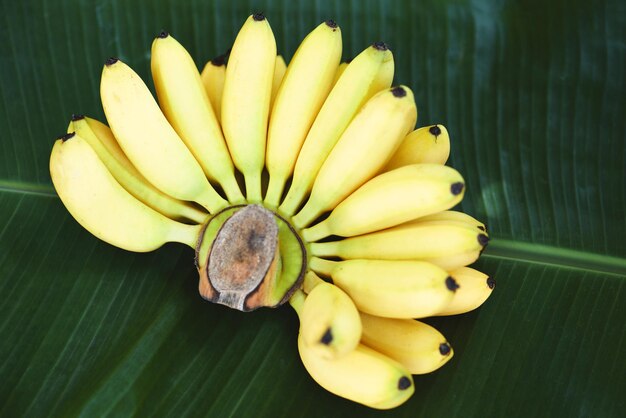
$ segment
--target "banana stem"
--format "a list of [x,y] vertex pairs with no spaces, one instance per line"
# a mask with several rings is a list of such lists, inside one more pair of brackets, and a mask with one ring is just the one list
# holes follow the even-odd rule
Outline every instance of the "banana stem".
[[204,223],[209,216],[209,214],[193,207],[188,206],[185,204],[181,205],[181,206],[179,215],[184,218],[194,222],[200,224]]
[[309,225],[313,221],[321,214],[320,205],[310,199],[309,199],[305,205],[298,214],[293,217],[292,220],[297,228],[301,229]]
[[189,225],[177,222],[172,220],[171,223],[170,234],[167,241],[183,243],[189,246],[195,250],[199,237],[200,232],[203,226],[202,224],[196,225]]
[[280,202],[284,187],[284,180],[276,176],[270,176],[269,183],[267,191],[265,198],[265,203],[273,207],[278,207]]
[[291,297],[289,300],[289,303],[299,316],[301,315],[304,302],[306,298],[305,293],[301,290],[297,290]]
[[323,280],[312,271],[308,271],[310,272],[307,272],[304,279],[303,288],[305,293],[308,294],[318,285],[326,282]]
[[[327,220],[325,220],[309,228],[303,230],[302,233],[303,237],[306,241],[311,242],[317,241],[326,237],[332,234],[329,227]],[[295,223],[295,218],[293,218],[293,219]]]
[[336,242],[327,242],[323,243],[309,243],[309,249],[310,253],[314,256],[321,257],[328,257],[337,255],[338,243]]
[[262,200],[261,183],[261,173],[251,173],[249,172],[244,174],[247,200],[251,203],[261,203],[263,199]]
[[228,201],[232,204],[241,204],[245,202],[245,198],[242,193],[233,174],[223,179],[220,183],[227,197]]
[[305,194],[306,194],[306,190],[300,187],[293,182],[280,208],[282,212],[286,214],[290,217],[294,215],[295,212],[300,205]]
[[310,261],[310,268],[316,272],[324,275],[331,276],[338,262],[331,261],[322,259],[317,257],[312,257]]
[[198,196],[196,201],[207,209],[211,214],[215,213],[228,206],[228,202],[224,199],[209,185],[205,192]]

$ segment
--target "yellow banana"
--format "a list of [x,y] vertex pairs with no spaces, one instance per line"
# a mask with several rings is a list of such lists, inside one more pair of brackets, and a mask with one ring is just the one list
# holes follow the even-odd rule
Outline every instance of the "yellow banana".
[[350,260],[335,262],[313,257],[310,261],[310,268],[314,271],[332,278],[334,284],[346,292],[352,299],[360,311],[383,317],[400,318],[418,318],[430,316],[440,311],[449,304],[458,286],[455,280],[444,270],[428,262],[402,260],[398,261],[380,260]]
[[[384,58],[380,68],[370,86],[367,96],[371,98],[380,92],[389,88],[392,86],[395,69],[395,64],[393,54],[389,53]],[[376,45],[382,48],[387,49],[386,43],[377,43]]]
[[271,112],[275,98],[287,69],[287,65],[284,59],[281,55],[276,55],[275,65],[273,78],[272,85],[272,90],[271,97],[270,112]]
[[203,223],[209,215],[187,203],[175,199],[165,194],[150,184],[137,170],[123,152],[117,143],[110,129],[99,121],[86,117],[73,115],[67,133],[74,132],[89,144],[98,157],[117,181],[132,195],[151,208],[172,219],[187,219],[197,223]]
[[319,356],[329,359],[339,358],[354,350],[360,341],[361,335],[361,323],[358,311],[349,296],[336,286],[323,281],[312,272],[308,272],[305,280],[313,280],[317,282],[314,288],[309,290],[308,296],[304,299],[304,294],[300,291],[291,298],[290,302],[298,314],[300,321],[300,333],[306,345],[313,350],[317,351]]
[[214,212],[226,206],[227,202],[219,196],[209,183],[198,163],[164,116],[146,85],[136,73],[127,65],[115,58],[109,58],[103,69],[100,88],[103,107],[112,131],[124,152],[133,164],[149,182],[166,194],[181,200],[195,201],[207,208],[210,212]]
[[303,236],[307,241],[312,242],[331,235],[352,236],[368,233],[397,225],[424,216],[448,209],[461,201],[464,193],[464,180],[457,171],[447,166],[428,164],[418,164],[403,167],[381,174],[367,182],[337,206],[327,219],[303,231]]
[[360,344],[352,351],[339,359],[326,359],[318,355],[316,351],[307,346],[301,333],[298,339],[298,348],[303,363],[306,369],[315,381],[331,393],[373,408],[384,409],[389,409],[404,403],[414,393],[414,386],[411,374],[406,371],[402,365],[378,352]]
[[453,356],[452,348],[443,335],[433,327],[422,322],[411,319],[384,318],[367,314],[361,312],[361,318],[363,326],[362,343],[367,346],[386,355],[402,364],[412,374],[426,374],[438,369],[450,360]]
[[449,136],[446,128],[442,125],[433,125],[428,127],[423,127],[415,130],[405,137],[398,149],[386,165],[380,172],[386,172],[402,166],[413,164],[446,164],[450,153],[450,145]]
[[151,69],[160,105],[166,117],[197,160],[208,178],[220,184],[230,203],[242,203],[245,199],[240,190],[234,175],[234,167],[219,124],[216,118],[193,59],[182,45],[166,32],[161,32],[153,41],[152,48]]
[[450,275],[456,280],[460,287],[449,304],[435,315],[439,316],[448,315],[455,315],[468,312],[477,308],[482,305],[491,294],[496,284],[495,280],[487,275],[469,267],[462,267],[450,272]]
[[143,252],[151,251],[170,241],[183,243],[195,248],[201,225],[186,225],[167,218],[139,201],[123,188],[111,174],[95,152],[84,139],[74,133],[70,133],[55,141],[50,158],[50,171],[53,184],[63,203],[74,218],[86,229],[97,237],[113,245],[130,251]]
[[392,54],[383,43],[376,43],[365,50],[352,60],[327,97],[309,131],[298,156],[294,170],[293,180],[286,197],[279,209],[283,213],[289,216],[294,214],[311,188],[320,168],[350,122],[361,107],[369,98],[370,87],[377,77],[384,62],[392,58]]
[[247,19],[237,36],[231,51],[226,71],[222,101],[222,111],[221,122],[226,141],[235,165],[244,174],[247,200],[254,203],[262,202],[261,176],[265,161],[266,138],[269,110],[276,57],[276,44],[272,30],[266,18],[261,14],[254,14]]
[[221,106],[224,83],[226,71],[226,55],[221,55],[206,63],[201,73],[201,77],[205,90],[210,101],[216,119],[219,123],[221,119]]
[[333,86],[335,85],[347,67],[349,63],[350,62],[341,62],[338,66],[336,72],[335,71],[335,76],[333,82]]
[[265,199],[266,205],[278,208],[286,180],[291,176],[298,154],[308,132],[331,88],[334,75],[341,58],[342,47],[341,30],[334,21],[329,20],[317,26],[301,43],[290,62],[275,99],[269,123],[266,156],[266,166],[269,173],[269,185]]
[[487,229],[484,223],[465,213],[458,211],[448,210],[435,213],[415,219],[410,223],[432,223],[437,222],[450,224],[454,223],[474,227],[486,233],[487,233]]
[[352,121],[335,146],[320,169],[312,189],[309,199],[301,211],[292,220],[299,229],[305,227],[322,213],[333,208],[355,190],[378,172],[393,153],[406,133],[412,129],[416,122],[417,112],[412,92],[407,87],[400,86],[380,92],[370,99]]
[[[469,227],[464,224],[414,223],[409,223],[371,233],[336,241],[309,244],[311,254],[320,257],[334,256],[346,259],[420,260],[430,262],[446,270],[454,269],[474,262],[487,244],[490,239],[485,234],[473,227]],[[473,254],[473,258],[466,263],[459,265],[450,263],[458,260],[457,256],[467,253]]]

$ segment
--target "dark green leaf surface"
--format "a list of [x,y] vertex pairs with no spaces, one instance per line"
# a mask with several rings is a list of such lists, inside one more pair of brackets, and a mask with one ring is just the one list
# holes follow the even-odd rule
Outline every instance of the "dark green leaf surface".
[[[620,416],[626,406],[626,325],[626,103],[626,7],[622,1],[367,1],[363,2],[219,1],[32,1],[0,3],[0,223],[0,416],[219,416],[404,416],[409,417]],[[451,164],[465,176],[468,188],[462,209],[488,222],[493,241],[477,267],[499,280],[493,297],[478,311],[457,317],[428,320],[443,331],[455,348],[455,358],[437,373],[416,377],[416,393],[406,405],[382,414],[328,394],[307,375],[296,350],[297,319],[289,308],[244,314],[203,302],[197,294],[192,250],[171,244],[151,254],[136,254],[119,250],[95,239],[71,218],[51,188],[47,162],[54,137],[64,132],[72,112],[103,118],[99,98],[99,77],[105,57],[118,55],[148,80],[151,38],[161,29],[169,30],[194,56],[198,65],[228,49],[248,13],[261,10],[269,16],[281,53],[291,57],[300,40],[323,19],[334,18],[342,26],[345,59],[355,55],[368,44],[383,39],[391,45],[397,65],[396,80],[413,88],[420,112],[419,125],[445,123],[453,146]]]

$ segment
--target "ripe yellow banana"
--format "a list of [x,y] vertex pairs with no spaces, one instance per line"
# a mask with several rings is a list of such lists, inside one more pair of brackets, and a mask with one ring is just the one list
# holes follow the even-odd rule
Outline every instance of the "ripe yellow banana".
[[412,164],[446,164],[450,153],[450,145],[449,136],[446,128],[442,125],[431,125],[433,126],[419,128],[407,135],[402,142],[398,149],[386,165],[380,172],[384,172],[392,170],[396,168]]
[[347,67],[349,63],[350,62],[341,62],[338,66],[336,72],[335,71],[335,76],[333,82],[333,86],[335,85]]
[[234,167],[219,124],[216,118],[193,59],[182,45],[166,32],[161,32],[154,40],[152,46],[151,68],[158,98],[163,113],[199,163],[208,178],[220,184],[230,202],[236,204],[245,202],[234,175]]
[[[372,82],[367,93],[367,97],[371,98],[380,92],[389,88],[392,86],[395,69],[395,64],[393,54],[389,53],[384,58],[380,68]],[[383,43],[376,43],[381,47],[387,48],[387,46]]]
[[452,348],[443,335],[433,327],[422,322],[411,319],[384,318],[367,314],[361,312],[361,320],[363,325],[362,344],[386,355],[402,364],[412,374],[424,374],[429,373],[439,368],[449,361],[453,355]]
[[370,86],[374,83],[384,62],[392,60],[392,54],[384,43],[376,43],[365,50],[352,60],[327,97],[309,131],[298,156],[294,170],[293,180],[286,197],[279,209],[283,213],[289,216],[294,214],[311,188],[320,168],[354,116],[365,102],[369,99]]
[[266,204],[272,207],[278,207],[286,181],[291,176],[298,154],[308,132],[331,88],[334,75],[341,58],[342,48],[341,30],[334,21],[329,20],[317,26],[301,43],[290,62],[275,99],[269,123],[266,156],[266,164],[269,174],[269,184],[265,200]]
[[[338,257],[345,259],[421,260],[430,262],[446,270],[451,270],[471,263],[475,261],[489,241],[487,235],[473,227],[464,224],[426,223],[407,223],[380,231],[336,241],[310,244],[310,254],[320,257]],[[459,265],[451,263],[459,261],[458,255],[470,253],[474,256],[467,263]]]
[[280,86],[287,69],[287,65],[284,59],[280,54],[276,56],[272,87],[271,101],[270,108],[270,113],[274,102]]
[[450,272],[450,275],[456,280],[460,287],[456,292],[451,302],[443,309],[434,315],[440,316],[447,315],[455,315],[468,312],[477,308],[482,305],[491,294],[496,284],[495,280],[487,275],[474,269],[467,267],[462,267]]
[[139,201],[123,188],[111,174],[95,152],[84,139],[74,133],[69,133],[56,141],[53,147],[50,160],[50,173],[55,188],[65,206],[74,218],[85,228],[95,236],[113,245],[130,251],[143,252],[152,251],[167,242],[180,242],[194,248],[202,225],[186,225],[167,218]]
[[301,333],[298,339],[298,348],[303,363],[306,369],[315,381],[330,392],[347,399],[378,409],[390,409],[403,403],[415,392],[412,377],[401,364],[378,352],[360,344],[352,351],[339,359],[326,359],[318,355],[318,353],[305,344]]
[[368,233],[397,225],[424,216],[448,209],[461,201],[464,193],[464,180],[457,171],[447,166],[428,164],[418,164],[403,167],[381,174],[367,182],[337,206],[327,219],[301,232],[307,241],[312,242],[331,235],[352,236]]
[[352,299],[360,311],[383,317],[400,318],[418,318],[430,316],[440,311],[449,304],[458,286],[455,280],[444,270],[428,262],[402,260],[398,261],[380,260],[348,260],[337,262],[312,257],[310,261],[310,268],[317,273],[329,276],[333,279],[333,283],[346,292]]
[[276,44],[272,30],[266,18],[261,14],[254,14],[247,19],[237,36],[231,51],[227,67],[222,100],[222,126],[226,141],[235,165],[244,174],[247,200],[252,203],[262,202],[261,176],[265,161],[267,126],[276,58]]
[[309,199],[301,211],[292,220],[299,229],[305,227],[326,210],[330,210],[378,172],[396,149],[402,139],[415,126],[417,111],[412,92],[404,85],[382,91],[369,100],[349,125],[321,167],[313,185]]
[[226,206],[227,202],[213,189],[195,158],[176,133],[163,114],[146,85],[136,73],[127,65],[115,58],[111,58],[106,61],[102,74],[100,90],[103,107],[110,127],[124,152],[133,164],[149,182],[168,195],[181,200],[196,201],[213,213]]
[[418,218],[410,223],[432,223],[436,222],[452,224],[453,223],[474,227],[486,233],[487,233],[487,229],[484,223],[465,213],[460,211],[446,210]]
[[187,219],[197,223],[203,223],[209,215],[187,203],[175,199],[165,194],[153,186],[141,175],[122,151],[109,128],[101,122],[87,117],[74,115],[68,127],[68,134],[73,132],[86,141],[116,180],[132,195],[151,208],[172,219]]
[[213,112],[218,122],[221,122],[221,105],[226,69],[225,55],[221,55],[207,62],[202,71],[201,76],[204,87],[212,106]]
[[308,295],[304,299],[304,294],[300,291],[291,298],[290,302],[298,314],[300,321],[300,333],[306,345],[310,348],[317,351],[319,356],[329,359],[339,358],[355,349],[361,339],[361,324],[358,311],[349,296],[336,286],[323,281],[312,272],[308,272],[305,277],[305,281],[308,281]]

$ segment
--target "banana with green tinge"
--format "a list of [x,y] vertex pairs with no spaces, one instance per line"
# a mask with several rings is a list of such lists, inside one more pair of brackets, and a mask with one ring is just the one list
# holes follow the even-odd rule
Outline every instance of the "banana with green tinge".
[[[473,263],[490,240],[485,234],[474,227],[465,225],[440,223],[408,223],[379,231],[331,242],[315,243],[310,244],[310,253],[319,257],[328,257],[333,256],[345,259],[421,260],[430,262],[446,270],[450,270]],[[468,255],[465,259],[461,255]]]
[[302,231],[303,237],[310,242],[316,241],[330,235],[353,236],[368,233],[397,225],[424,216],[448,209],[461,201],[464,193],[464,181],[460,174],[455,170],[446,166],[429,164],[417,164],[403,167],[381,174],[364,184],[336,207],[327,219]]
[[102,73],[100,92],[105,114],[115,137],[129,159],[147,180],[164,193],[181,200],[196,201],[213,213],[226,206],[227,202],[213,189],[199,164],[164,116],[145,83],[141,79],[130,67],[117,59],[113,58],[107,60]]
[[342,47],[341,30],[334,21],[330,20],[319,25],[301,43],[290,62],[275,99],[269,123],[266,156],[266,166],[269,173],[269,185],[264,202],[271,207],[277,207],[281,199],[285,183],[292,173],[298,154],[308,132],[331,88],[334,75],[341,58]]
[[282,81],[287,69],[287,65],[284,59],[281,55],[276,55],[275,65],[273,78],[272,85],[272,92],[270,106],[270,113],[274,103],[276,95],[282,82]]
[[203,223],[209,215],[185,202],[177,200],[165,194],[150,184],[137,170],[123,152],[109,128],[97,120],[82,116],[74,116],[68,127],[68,133],[74,132],[89,144],[112,175],[129,193],[147,205],[166,216],[173,219],[187,219],[197,223]]
[[352,121],[330,153],[317,174],[309,199],[301,211],[291,219],[298,228],[305,227],[326,210],[330,210],[352,193],[356,189],[376,174],[395,151],[401,140],[415,126],[417,111],[412,92],[404,85],[382,91],[369,100]]
[[252,203],[262,202],[261,176],[265,162],[266,139],[276,55],[276,44],[272,30],[266,18],[261,14],[254,14],[248,18],[237,35],[229,57],[223,91],[221,120],[224,135],[235,166],[244,174],[247,200]]
[[297,312],[300,320],[300,334],[307,346],[317,351],[321,357],[330,359],[341,357],[355,349],[361,339],[361,324],[358,311],[349,296],[336,286],[323,281],[312,272],[308,272],[305,277],[305,290],[308,294],[305,299],[303,292],[296,293],[289,301]]
[[418,128],[406,136],[397,150],[381,172],[385,172],[400,167],[412,164],[445,164],[448,159],[450,152],[450,145],[449,136],[446,128],[442,125],[433,125],[426,127]]
[[337,359],[326,359],[322,357],[305,343],[302,334],[298,337],[298,348],[303,363],[306,369],[315,381],[330,392],[347,399],[378,409],[389,409],[404,403],[414,393],[414,386],[411,374],[399,363],[382,354],[359,343],[356,349]]
[[411,319],[384,318],[367,314],[361,312],[361,318],[363,326],[362,343],[367,346],[386,355],[402,364],[411,374],[422,374],[429,373],[441,367],[453,357],[453,352],[452,348],[443,335],[433,327],[422,322]]
[[483,304],[491,294],[496,284],[495,280],[487,275],[474,269],[467,267],[462,267],[450,272],[450,275],[455,278],[460,287],[455,293],[454,297],[448,305],[440,311],[435,314],[437,316],[462,314],[468,312],[477,308]]
[[294,169],[293,180],[284,201],[278,210],[289,216],[294,214],[311,188],[320,168],[335,145],[355,115],[366,101],[370,99],[370,88],[373,83],[380,83],[377,79],[385,79],[381,72],[387,75],[387,71],[380,71],[384,63],[393,61],[393,56],[384,43],[376,43],[365,50],[352,60],[332,89],[314,121],[300,150]]
[[207,62],[201,73],[201,78],[212,107],[214,115],[219,123],[221,119],[221,106],[224,83],[226,71],[225,55],[221,55]]
[[95,152],[84,139],[74,133],[70,133],[57,140],[53,147],[50,159],[50,171],[53,184],[63,203],[74,218],[85,228],[95,236],[113,245],[130,251],[141,252],[152,251],[167,242],[180,242],[194,248],[202,225],[188,225],[177,222],[162,215],[139,201],[123,188],[111,174]]
[[360,311],[383,317],[400,318],[418,318],[430,316],[440,311],[449,304],[458,286],[455,280],[444,270],[428,262],[400,260],[395,261],[383,260],[348,260],[337,262],[311,257],[310,268],[317,273],[331,277],[334,284],[346,292],[352,299]]
[[193,59],[182,45],[166,32],[161,32],[154,40],[152,46],[151,68],[158,98],[163,113],[199,163],[207,177],[221,185],[230,203],[242,203],[245,199],[240,190],[234,175],[234,167],[219,124],[212,107]]

